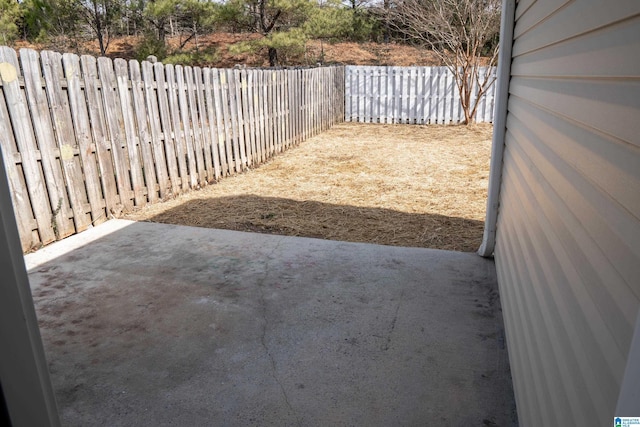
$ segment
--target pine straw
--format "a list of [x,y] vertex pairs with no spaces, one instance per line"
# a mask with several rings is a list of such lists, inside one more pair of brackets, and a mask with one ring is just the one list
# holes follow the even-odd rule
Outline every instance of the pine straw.
[[195,226],[400,246],[409,246],[474,252],[480,245],[485,214],[492,126],[486,124],[471,126],[353,124],[345,122],[276,157],[266,164],[242,174],[223,179],[218,183],[128,215],[129,219]]

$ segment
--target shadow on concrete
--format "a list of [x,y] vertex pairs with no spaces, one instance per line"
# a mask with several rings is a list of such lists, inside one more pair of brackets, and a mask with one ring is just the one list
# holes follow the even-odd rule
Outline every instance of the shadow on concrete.
[[344,241],[471,252],[475,252],[481,245],[484,223],[480,221],[434,214],[409,213],[380,208],[349,206],[310,201],[303,201],[254,195],[245,195],[189,200],[148,219],[154,222],[212,228]]
[[25,257],[56,396],[64,425],[155,426],[170,425],[263,426],[515,425],[517,421],[493,261],[472,254],[427,249],[383,246],[119,220],[112,220]]

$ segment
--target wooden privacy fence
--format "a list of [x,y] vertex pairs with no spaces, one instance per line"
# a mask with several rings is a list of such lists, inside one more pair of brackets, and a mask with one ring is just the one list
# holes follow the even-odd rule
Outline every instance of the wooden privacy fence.
[[340,67],[274,70],[198,68],[85,56],[22,49],[19,53],[7,47],[0,47],[0,142],[23,248],[27,250],[79,232],[116,214],[162,200],[215,181],[226,175],[238,173],[257,164],[344,119],[344,69]]
[[[444,124],[456,124],[464,121],[464,114],[461,107],[459,94],[454,79],[453,73],[446,67],[389,67],[367,66],[347,66],[345,73],[345,121],[377,123]],[[476,122],[493,122],[495,89],[496,85],[492,84],[487,93],[481,98],[476,117]],[[490,71],[495,76],[495,68]]]

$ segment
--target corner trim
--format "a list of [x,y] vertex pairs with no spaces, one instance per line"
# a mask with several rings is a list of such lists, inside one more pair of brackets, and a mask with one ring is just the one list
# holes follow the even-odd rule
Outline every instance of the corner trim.
[[495,110],[488,194],[486,218],[482,243],[478,251],[479,255],[485,257],[493,256],[496,239],[497,219],[498,215],[505,139],[507,111],[510,80],[515,13],[515,0],[504,0],[502,7],[499,55],[497,75],[496,102]]

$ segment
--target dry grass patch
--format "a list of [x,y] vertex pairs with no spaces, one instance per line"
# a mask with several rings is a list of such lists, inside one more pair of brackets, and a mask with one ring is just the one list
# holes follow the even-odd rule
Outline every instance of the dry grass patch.
[[475,251],[480,245],[485,214],[492,126],[484,124],[472,126],[354,124],[345,122],[276,157],[266,164],[240,175],[226,178],[211,186],[144,209],[129,215],[130,219],[215,228],[272,233],[348,241],[466,251]]

